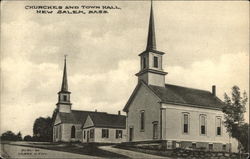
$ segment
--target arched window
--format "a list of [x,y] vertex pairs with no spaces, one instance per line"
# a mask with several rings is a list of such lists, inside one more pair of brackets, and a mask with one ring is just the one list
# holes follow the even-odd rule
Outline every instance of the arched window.
[[75,126],[72,126],[71,129],[71,138],[75,138]]
[[206,121],[206,115],[202,114],[200,116],[200,134],[202,135],[206,135],[207,130]]

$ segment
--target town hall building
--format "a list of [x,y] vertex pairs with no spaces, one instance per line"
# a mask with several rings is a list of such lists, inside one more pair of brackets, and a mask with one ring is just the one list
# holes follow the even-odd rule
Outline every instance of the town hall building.
[[212,92],[209,91],[184,87],[165,83],[165,78],[167,74],[163,69],[162,63],[164,52],[158,50],[156,46],[156,41],[154,19],[152,3],[151,4],[150,17],[149,22],[147,43],[145,51],[139,54],[140,58],[140,70],[136,75],[138,78],[138,83],[127,102],[123,110],[127,113],[127,142],[135,142],[142,143],[146,141],[164,141],[168,149],[179,148],[203,149],[213,151],[237,151],[237,143],[231,138],[229,136],[223,124],[223,119],[224,115],[222,111],[223,102],[216,96],[216,87],[212,85]]

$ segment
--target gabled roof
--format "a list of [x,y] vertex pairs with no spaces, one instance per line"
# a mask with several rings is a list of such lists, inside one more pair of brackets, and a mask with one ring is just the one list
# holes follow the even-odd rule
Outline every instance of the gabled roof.
[[112,128],[118,128],[125,129],[126,127],[126,116],[122,115],[109,114],[99,113],[93,113],[89,114],[89,115],[92,120],[95,127],[99,127]]
[[139,89],[139,88],[142,84],[148,88],[160,99],[162,103],[178,105],[182,105],[186,106],[197,107],[212,109],[220,109],[223,104],[223,103],[219,98],[215,96],[210,92],[209,91],[190,88],[174,85],[169,84],[165,84],[165,87],[150,85],[145,84],[143,81],[140,81],[129,99],[123,110],[126,112],[128,111],[131,101],[133,100]]
[[80,124],[84,124],[85,120],[86,120],[88,115],[93,113],[100,114],[108,114],[104,112],[99,112],[87,111],[71,110],[71,113],[58,112],[60,118],[62,122],[63,123],[67,123]]
[[194,105],[202,107],[209,108],[221,109],[221,107],[223,104],[223,103],[219,98],[215,96],[210,92],[205,90],[201,90],[197,89],[184,87],[175,85],[167,84],[165,84],[165,88],[163,87],[156,86],[150,85],[149,86],[156,95],[161,99],[163,103],[170,103],[179,104],[190,105]]

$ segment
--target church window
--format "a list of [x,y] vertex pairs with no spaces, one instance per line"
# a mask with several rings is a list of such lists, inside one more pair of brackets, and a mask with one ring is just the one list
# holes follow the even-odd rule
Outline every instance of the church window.
[[122,138],[122,130],[116,130],[116,136],[117,140],[118,138]]
[[83,137],[85,140],[86,136],[86,131],[84,129],[83,133],[84,133]]
[[188,113],[184,113],[183,116],[183,133],[188,133],[189,131],[189,114]]
[[90,138],[94,138],[94,129],[91,129],[90,132]]
[[157,139],[158,137],[158,123],[159,122],[155,121],[153,123],[153,139]]
[[143,69],[146,68],[146,57],[143,57],[142,60]]
[[216,135],[221,135],[221,118],[220,117],[216,117]]
[[109,138],[109,129],[102,129],[102,138]]
[[63,95],[63,101],[67,101],[67,95]]
[[154,56],[154,67],[157,68],[158,68],[158,57]]
[[200,134],[205,135],[206,133],[206,116],[204,115],[200,115]]
[[145,127],[145,111],[141,111],[140,114],[140,130],[143,131],[144,131]]
[[75,126],[72,126],[71,129],[71,138],[75,138]]

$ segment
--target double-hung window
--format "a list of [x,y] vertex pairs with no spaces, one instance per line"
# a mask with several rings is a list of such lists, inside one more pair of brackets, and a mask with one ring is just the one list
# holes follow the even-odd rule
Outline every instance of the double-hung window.
[[145,127],[145,111],[144,110],[140,112],[140,130],[143,131],[144,131]]
[[220,136],[222,132],[221,131],[221,117],[216,117],[216,135]]
[[206,115],[202,114],[201,116],[200,114],[200,134],[202,135],[206,135]]
[[189,114],[187,113],[183,113],[183,133],[189,133]]
[[102,129],[102,138],[109,138],[109,129]]
[[116,139],[121,138],[122,138],[122,130],[116,130]]

